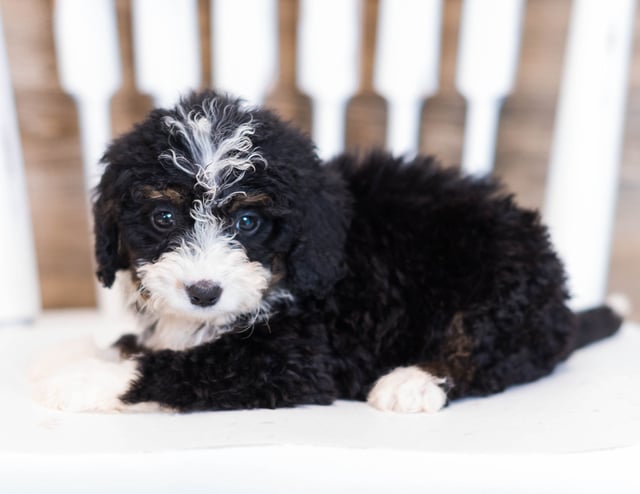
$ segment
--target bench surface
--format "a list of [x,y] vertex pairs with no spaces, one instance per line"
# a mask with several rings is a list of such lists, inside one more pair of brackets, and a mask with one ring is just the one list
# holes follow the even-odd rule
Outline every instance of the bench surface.
[[437,414],[405,415],[379,412],[362,403],[340,401],[330,407],[308,406],[291,409],[175,414],[72,414],[43,408],[31,400],[27,372],[39,351],[64,341],[91,338],[93,333],[108,332],[112,323],[92,311],[45,312],[34,325],[0,327],[0,400],[0,492],[63,491],[108,492],[127,487],[170,492],[181,486],[221,486],[221,492],[320,492],[348,490],[353,486],[368,487],[370,492],[387,492],[401,488],[438,487],[439,492],[460,492],[485,486],[496,492],[560,492],[579,486],[582,492],[640,492],[640,326],[627,322],[616,336],[579,351],[547,378],[488,398],[460,400]]

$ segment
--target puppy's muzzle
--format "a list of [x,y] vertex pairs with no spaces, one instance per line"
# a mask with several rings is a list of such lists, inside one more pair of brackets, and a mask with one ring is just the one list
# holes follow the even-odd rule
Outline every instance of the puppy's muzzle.
[[214,282],[207,280],[201,280],[193,284],[186,286],[186,291],[192,304],[201,307],[209,307],[215,305],[221,297],[222,291],[222,287]]

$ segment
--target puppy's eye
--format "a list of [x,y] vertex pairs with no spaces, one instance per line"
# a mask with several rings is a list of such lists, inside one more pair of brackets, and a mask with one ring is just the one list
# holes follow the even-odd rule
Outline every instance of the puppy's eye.
[[158,230],[163,232],[167,232],[173,229],[176,225],[176,220],[175,216],[173,212],[168,210],[158,210],[153,213],[151,217],[151,221],[154,227]]
[[262,221],[259,215],[255,213],[251,212],[245,212],[238,216],[235,226],[236,231],[242,234],[247,235],[251,235],[257,232],[261,225]]

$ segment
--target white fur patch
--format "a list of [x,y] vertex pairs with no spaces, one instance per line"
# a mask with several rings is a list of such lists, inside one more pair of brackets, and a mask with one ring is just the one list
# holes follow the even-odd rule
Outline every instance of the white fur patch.
[[190,321],[180,317],[170,315],[161,317],[149,325],[154,330],[143,333],[141,341],[145,347],[156,351],[166,349],[181,351],[193,346],[196,344],[195,339],[200,327],[202,327],[203,323]]
[[410,413],[422,412],[433,413],[439,411],[446,403],[446,394],[441,386],[446,380],[434,376],[415,366],[409,367],[400,367],[379,378],[368,395],[367,402],[372,406],[383,411]]
[[50,349],[47,353],[39,356],[36,364],[31,370],[30,376],[34,400],[45,406],[54,409],[76,412],[113,412],[126,411],[130,412],[149,411],[156,411],[161,408],[156,403],[144,403],[133,405],[124,404],[119,398],[129,389],[131,383],[137,376],[137,364],[134,360],[112,361],[100,358],[92,344],[88,342],[69,342],[62,346]]
[[[271,272],[260,264],[249,260],[243,247],[232,238],[221,233],[215,223],[196,223],[192,234],[185,238],[179,247],[161,255],[157,261],[140,266],[137,271],[145,296],[143,308],[152,314],[182,317],[184,321],[205,322],[218,326],[222,326],[235,320],[239,315],[254,313],[260,311],[263,295],[271,278]],[[207,280],[217,284],[222,288],[220,299],[211,307],[197,307],[192,304],[186,291],[185,287],[200,280]]]
[[202,322],[185,319],[185,317],[169,315],[140,315],[142,323],[148,327],[153,327],[153,331],[146,331],[141,336],[141,341],[144,346],[153,350],[169,349],[179,351],[209,342],[214,341],[226,333],[232,331],[250,331],[253,324],[266,319],[271,315],[272,305],[284,301],[293,301],[293,295],[285,290],[275,290],[262,300],[258,309],[253,312],[250,317],[239,326],[233,325],[218,325],[215,320]]
[[160,155],[159,159],[172,164],[181,171],[195,177],[197,183],[206,190],[203,201],[196,201],[193,214],[196,220],[207,218],[213,202],[222,190],[241,180],[245,172],[255,168],[256,162],[266,162],[253,146],[251,137],[256,131],[250,120],[238,124],[231,131],[230,122],[226,122],[226,113],[219,100],[213,99],[204,102],[197,110],[188,111],[179,104],[176,108],[179,118],[165,116],[164,121],[171,134],[182,139],[188,148],[188,156],[174,149],[169,149]]

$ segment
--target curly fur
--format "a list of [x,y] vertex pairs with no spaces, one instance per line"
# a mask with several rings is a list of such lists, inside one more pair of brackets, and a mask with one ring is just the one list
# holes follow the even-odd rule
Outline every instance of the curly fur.
[[[407,162],[378,151],[361,158],[346,154],[321,165],[310,140],[266,110],[246,107],[225,95],[208,92],[187,97],[173,110],[156,110],[131,132],[117,139],[104,155],[106,166],[94,205],[98,279],[110,287],[117,271],[127,270],[138,295],[132,306],[146,327],[141,338],[127,336],[119,342],[123,353],[136,361],[137,375],[121,399],[125,403],[156,402],[182,411],[327,404],[339,398],[365,400],[376,383],[405,382],[405,389],[423,393],[429,386],[447,392],[448,399],[490,394],[547,375],[576,347],[615,331],[621,320],[606,306],[578,316],[566,307],[565,275],[537,212],[522,209],[493,179],[476,180],[439,167],[432,157],[419,157]],[[234,266],[259,271],[261,284],[255,281],[253,271],[237,282],[250,284],[253,298],[222,317],[213,308],[171,317],[172,331],[209,331],[210,339],[194,338],[180,348],[152,344],[154,329],[169,317],[162,307],[173,303],[170,297],[153,310],[144,302],[156,296],[144,286],[146,271],[169,256],[187,259],[185,242],[200,227],[218,239],[225,234],[240,252]],[[260,213],[265,225],[251,239],[232,232],[235,207]],[[171,207],[179,223],[165,235],[149,227],[149,215],[160,202]],[[596,316],[601,329],[585,339],[582,332]],[[222,285],[231,274],[207,264]],[[438,409],[444,403],[437,395],[427,407]],[[392,380],[378,381],[396,370]]]

